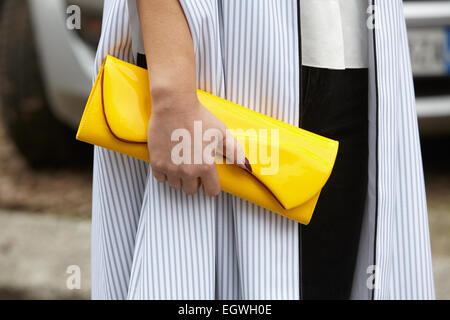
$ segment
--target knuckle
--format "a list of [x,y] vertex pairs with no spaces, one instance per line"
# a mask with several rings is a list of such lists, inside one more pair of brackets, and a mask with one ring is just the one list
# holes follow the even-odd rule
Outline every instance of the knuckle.
[[164,172],[168,170],[165,169],[167,169],[163,162],[159,161],[152,161],[151,165],[152,169],[160,172]]
[[176,177],[179,177],[180,166],[176,165],[169,165],[167,169],[168,173]]
[[213,167],[213,165],[202,165],[197,168],[199,175],[204,175],[208,174],[212,171]]
[[192,171],[189,166],[185,165],[183,166],[179,166],[178,170],[178,174],[183,177],[186,178],[192,176]]

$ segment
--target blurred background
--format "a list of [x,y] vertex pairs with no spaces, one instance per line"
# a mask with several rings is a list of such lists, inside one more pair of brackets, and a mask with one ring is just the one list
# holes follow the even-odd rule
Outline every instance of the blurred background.
[[[74,140],[75,132],[91,87],[93,60],[101,29],[102,0],[0,0],[0,299],[88,299],[90,287],[89,247],[90,235],[92,147]],[[450,1],[406,0],[405,7],[417,99],[417,107],[422,143],[429,213],[435,281],[438,299],[450,299]],[[79,271],[80,282],[72,282]]]

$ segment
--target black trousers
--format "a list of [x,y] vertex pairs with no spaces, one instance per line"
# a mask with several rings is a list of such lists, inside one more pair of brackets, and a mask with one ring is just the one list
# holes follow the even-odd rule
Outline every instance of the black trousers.
[[368,175],[368,69],[333,70],[307,67],[302,67],[302,92],[300,118],[300,126],[305,129],[333,139],[339,140],[340,146],[334,170],[327,184],[321,194],[310,225],[300,227],[301,265],[301,275],[302,299],[349,299],[352,285],[366,196]]

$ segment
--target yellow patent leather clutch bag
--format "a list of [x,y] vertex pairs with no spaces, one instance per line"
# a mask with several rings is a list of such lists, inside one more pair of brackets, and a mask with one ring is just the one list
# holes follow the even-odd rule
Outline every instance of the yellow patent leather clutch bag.
[[[338,142],[290,125],[202,91],[198,89],[198,96],[200,103],[221,120],[239,141],[245,141],[244,148],[252,168],[251,173],[233,164],[221,163],[216,164],[222,190],[303,224],[309,223],[320,194],[332,171],[338,150]],[[77,135],[78,140],[109,149],[149,162],[147,144],[147,128],[151,113],[151,103],[147,70],[122,61],[111,56],[107,56],[100,70],[83,114]],[[258,148],[264,147],[268,155],[276,154],[275,161],[261,161],[262,157],[251,149],[252,144]],[[276,132],[275,136],[269,132]]]

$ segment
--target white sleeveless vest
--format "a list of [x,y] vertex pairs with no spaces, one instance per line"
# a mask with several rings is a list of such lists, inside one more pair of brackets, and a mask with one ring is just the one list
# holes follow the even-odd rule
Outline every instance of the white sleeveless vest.
[[[368,16],[366,13],[369,2],[362,0],[300,0],[301,18],[302,46],[302,64],[308,66],[335,69],[358,68],[368,68],[368,35],[366,23]],[[133,51],[136,56],[137,52],[144,53],[144,49],[138,16],[136,6],[136,1],[129,1],[129,8],[131,20],[130,22],[133,35]]]
[[368,7],[368,1],[360,0],[300,0],[302,44],[302,64],[308,66],[334,69],[357,68],[368,68],[368,31],[366,22],[369,17],[366,12]]

